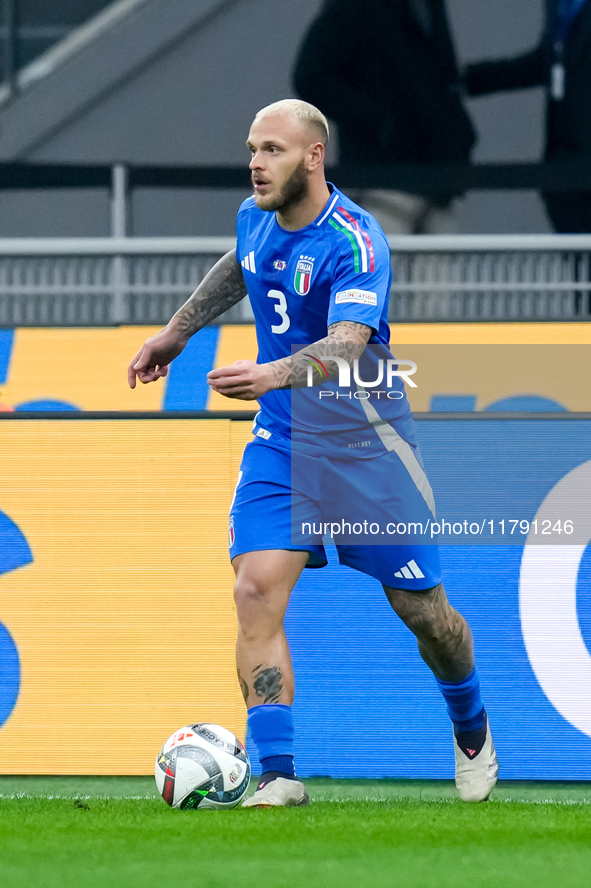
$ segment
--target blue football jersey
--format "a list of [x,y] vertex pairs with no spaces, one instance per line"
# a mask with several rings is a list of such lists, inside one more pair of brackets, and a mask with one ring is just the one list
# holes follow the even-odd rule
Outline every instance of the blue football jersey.
[[[383,232],[373,217],[329,183],[330,198],[317,219],[302,229],[291,232],[280,227],[275,213],[259,209],[251,196],[240,206],[237,219],[237,260],[241,265],[255,319],[260,363],[270,362],[290,355],[327,336],[329,326],[340,321],[358,322],[373,329],[368,348],[360,361],[359,379],[375,381],[378,358],[391,359],[387,310],[391,279],[390,250]],[[408,441],[414,441],[414,427],[402,380],[393,379],[390,388],[397,392],[394,397],[386,395],[385,388],[354,386],[354,392],[339,392],[338,381],[328,381],[319,386],[295,390],[274,390],[262,396],[254,432],[262,436],[306,442],[311,447],[342,446],[359,456],[373,456],[384,450],[382,439],[374,430],[381,422],[394,423],[399,434]]]

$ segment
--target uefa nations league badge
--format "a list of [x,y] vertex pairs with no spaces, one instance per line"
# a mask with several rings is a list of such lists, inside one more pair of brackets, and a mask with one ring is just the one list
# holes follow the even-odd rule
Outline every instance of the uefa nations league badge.
[[306,296],[310,289],[314,258],[304,256],[300,256],[296,267],[294,279],[294,286],[297,293],[302,296]]

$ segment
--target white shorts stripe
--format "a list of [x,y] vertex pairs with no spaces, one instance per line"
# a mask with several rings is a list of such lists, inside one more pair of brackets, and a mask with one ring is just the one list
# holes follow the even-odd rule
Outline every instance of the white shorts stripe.
[[[411,447],[395,430],[391,425],[381,418],[372,404],[365,398],[359,399],[368,419],[388,451],[395,451],[409,473],[435,519],[436,510],[433,492],[426,475]],[[358,385],[358,392],[367,392],[364,388]]]

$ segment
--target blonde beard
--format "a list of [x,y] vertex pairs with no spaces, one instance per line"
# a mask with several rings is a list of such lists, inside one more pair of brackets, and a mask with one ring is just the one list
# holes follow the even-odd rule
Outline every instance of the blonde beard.
[[302,202],[308,196],[309,186],[307,174],[304,160],[303,159],[294,170],[284,184],[277,198],[266,198],[255,193],[254,198],[255,203],[258,208],[264,211],[269,212],[288,209]]

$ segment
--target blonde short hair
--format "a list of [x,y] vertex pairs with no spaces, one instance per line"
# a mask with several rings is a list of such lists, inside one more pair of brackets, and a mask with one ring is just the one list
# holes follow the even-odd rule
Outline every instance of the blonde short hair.
[[326,146],[329,139],[329,126],[325,115],[317,108],[312,104],[296,99],[284,99],[271,104],[261,109],[256,115],[255,120],[270,116],[284,114],[289,114],[302,123],[306,124],[317,133],[320,141]]

